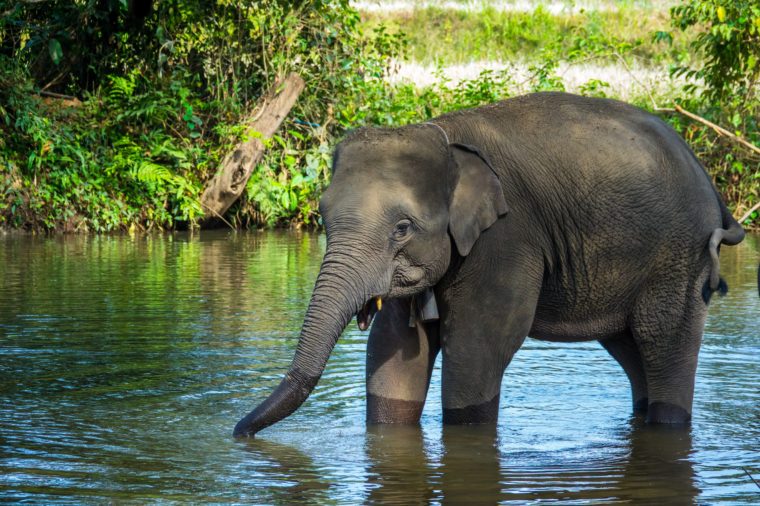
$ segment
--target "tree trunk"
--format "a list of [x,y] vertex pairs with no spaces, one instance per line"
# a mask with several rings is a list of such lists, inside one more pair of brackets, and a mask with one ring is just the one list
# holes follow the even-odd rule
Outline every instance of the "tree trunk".
[[220,218],[235,201],[240,197],[253,170],[263,154],[264,148],[263,140],[271,137],[277,130],[306,85],[299,75],[291,73],[283,80],[279,78],[261,99],[252,116],[251,129],[253,136],[235,147],[233,151],[224,158],[217,173],[208,183],[201,197],[201,202],[206,218],[206,223],[210,219]]

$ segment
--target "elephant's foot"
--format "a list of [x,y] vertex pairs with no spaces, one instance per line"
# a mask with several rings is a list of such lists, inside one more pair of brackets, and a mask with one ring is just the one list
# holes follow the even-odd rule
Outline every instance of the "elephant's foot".
[[424,405],[424,401],[419,401],[395,399],[388,398],[367,393],[367,423],[374,424],[416,424],[419,422]]
[[485,424],[496,423],[498,419],[499,401],[499,393],[489,401],[480,404],[467,406],[463,408],[443,408],[443,424]]
[[647,397],[646,397],[633,401],[633,411],[635,415],[640,416],[644,416],[647,414],[649,401]]
[[676,405],[665,402],[653,402],[648,406],[647,423],[660,424],[689,424],[691,420],[691,414],[681,407]]

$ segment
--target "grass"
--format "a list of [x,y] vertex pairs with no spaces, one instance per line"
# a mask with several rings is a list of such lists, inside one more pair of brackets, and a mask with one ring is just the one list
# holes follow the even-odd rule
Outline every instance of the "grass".
[[488,2],[482,8],[473,10],[447,9],[431,6],[413,7],[409,10],[363,11],[362,18],[365,28],[371,30],[383,25],[391,32],[404,34],[408,40],[407,58],[417,63],[449,65],[477,61],[520,61],[537,59],[548,44],[567,53],[573,50],[574,40],[579,37],[615,40],[635,47],[633,55],[653,65],[660,65],[690,57],[688,47],[689,39],[685,37],[676,38],[672,46],[654,42],[652,36],[654,32],[669,30],[669,14],[666,7],[648,8],[625,1],[614,10],[583,10],[555,13],[540,4],[528,11],[501,10]]

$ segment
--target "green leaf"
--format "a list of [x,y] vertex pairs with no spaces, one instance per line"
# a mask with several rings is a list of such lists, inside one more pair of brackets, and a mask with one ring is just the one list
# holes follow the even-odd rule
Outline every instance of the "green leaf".
[[280,201],[281,205],[286,209],[290,209],[290,193],[286,191],[281,194]]
[[655,43],[656,42],[665,42],[669,44],[671,46],[673,42],[673,38],[671,33],[670,32],[662,31],[656,31],[653,38]]
[[750,54],[747,59],[747,69],[752,71],[755,67],[757,63],[757,59],[754,54]]
[[50,39],[48,42],[48,47],[50,56],[54,64],[58,65],[63,57],[62,48],[60,42],[56,39]]

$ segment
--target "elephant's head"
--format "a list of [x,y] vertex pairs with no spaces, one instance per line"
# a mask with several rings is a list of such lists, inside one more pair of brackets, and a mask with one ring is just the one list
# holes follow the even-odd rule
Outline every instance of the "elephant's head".
[[507,210],[501,186],[490,164],[474,147],[450,143],[440,126],[428,123],[393,129],[360,129],[339,144],[334,155],[332,183],[321,198],[320,209],[327,234],[327,248],[304,321],[295,356],[289,370],[275,391],[260,405],[238,423],[234,431],[235,436],[249,436],[289,415],[301,405],[319,380],[330,354],[342,331],[356,314],[360,329],[367,329],[382,299],[413,295],[435,285],[449,268],[454,247],[458,255],[466,256],[481,233]]

